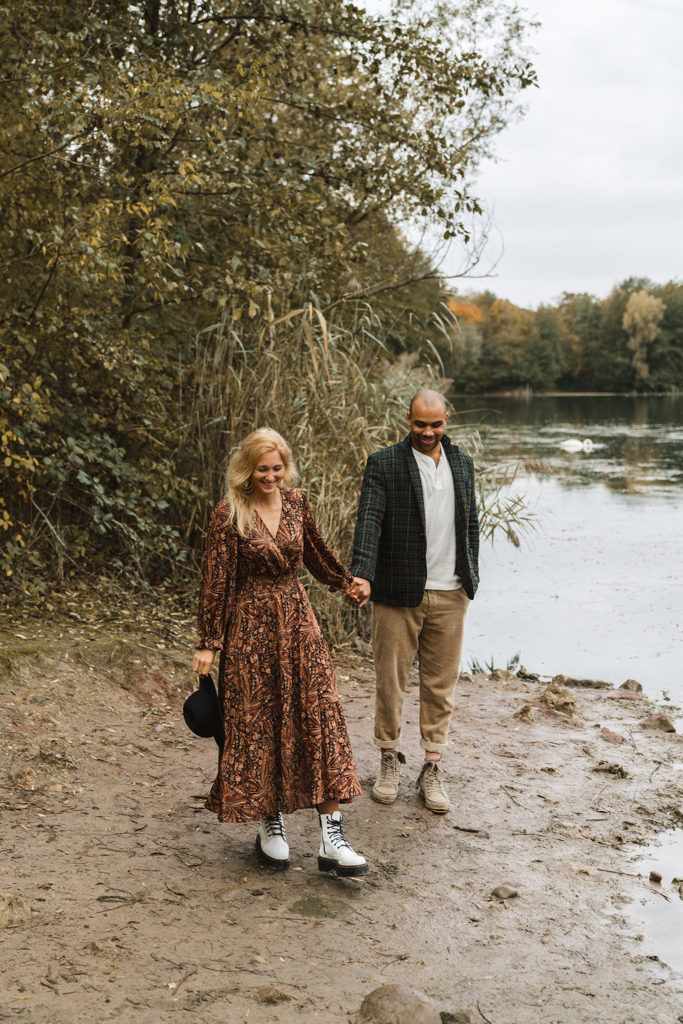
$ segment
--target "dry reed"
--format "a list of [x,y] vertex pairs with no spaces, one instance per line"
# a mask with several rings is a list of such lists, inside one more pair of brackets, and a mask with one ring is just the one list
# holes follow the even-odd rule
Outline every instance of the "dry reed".
[[[405,416],[410,396],[423,385],[446,391],[450,382],[440,377],[435,367],[416,366],[417,356],[389,360],[370,306],[358,303],[350,323],[327,321],[313,305],[273,320],[264,327],[228,317],[197,336],[192,394],[187,395],[180,447],[197,453],[196,476],[213,503],[223,497],[225,468],[231,449],[256,427],[269,426],[284,435],[292,447],[309,498],[326,542],[346,566],[350,561],[357,503],[366,458],[375,450],[399,440],[407,430]],[[499,529],[517,544],[517,532],[531,524],[522,500],[502,497],[511,473],[486,466],[479,475],[478,492],[483,536],[492,538]],[[352,609],[318,583],[308,579],[311,601],[329,641],[337,644],[368,632],[368,615]],[[448,431],[466,449],[475,454],[482,446],[477,430],[457,429]],[[196,507],[192,517],[205,530],[210,509]]]

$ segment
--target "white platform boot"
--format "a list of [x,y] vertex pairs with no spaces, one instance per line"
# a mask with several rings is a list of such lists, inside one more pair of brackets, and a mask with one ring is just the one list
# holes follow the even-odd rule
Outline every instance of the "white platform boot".
[[256,840],[256,850],[263,864],[273,870],[284,870],[290,867],[289,848],[286,838],[282,813],[278,813],[271,815],[266,815],[261,819]]
[[369,869],[366,860],[354,851],[344,836],[342,829],[343,818],[340,810],[330,814],[320,814],[321,838],[318,860],[318,871],[335,871],[340,877],[352,877],[367,873]]

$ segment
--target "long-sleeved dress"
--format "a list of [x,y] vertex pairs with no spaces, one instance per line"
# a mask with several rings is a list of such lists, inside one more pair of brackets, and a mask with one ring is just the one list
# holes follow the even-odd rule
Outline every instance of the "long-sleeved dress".
[[212,515],[204,558],[199,609],[197,648],[220,650],[219,699],[223,710],[226,741],[220,753],[218,773],[205,806],[225,822],[257,821],[262,815],[312,807],[330,798],[346,803],[361,792],[329,652],[299,577],[302,561],[316,579],[336,590],[354,580],[325,545],[304,492],[293,488],[282,492],[282,515],[275,539],[257,515],[254,535],[243,539],[229,521],[229,501],[219,502]]

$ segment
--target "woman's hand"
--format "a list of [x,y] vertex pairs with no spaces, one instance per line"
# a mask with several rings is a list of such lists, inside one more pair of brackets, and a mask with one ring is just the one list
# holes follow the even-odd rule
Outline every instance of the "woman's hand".
[[350,589],[350,596],[360,609],[368,602],[371,592],[371,586],[370,582],[361,578],[355,577],[353,583]]
[[211,668],[215,658],[216,651],[211,649],[204,649],[196,651],[193,660],[193,671],[201,676],[205,676],[209,674]]
[[369,582],[356,577],[354,577],[353,583],[343,590],[344,596],[350,603],[362,608],[367,602],[370,596],[371,586]]
[[357,599],[353,590],[353,585],[347,585],[342,588],[342,592],[345,600],[350,604],[357,607]]

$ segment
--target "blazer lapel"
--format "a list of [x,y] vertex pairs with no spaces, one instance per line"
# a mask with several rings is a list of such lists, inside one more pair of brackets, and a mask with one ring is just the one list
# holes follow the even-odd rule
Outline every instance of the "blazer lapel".
[[467,513],[464,502],[464,497],[462,485],[462,473],[461,468],[456,458],[456,450],[452,443],[444,444],[442,439],[442,446],[448,460],[452,473],[454,484],[455,510],[456,524],[467,522]]
[[412,453],[412,448],[408,438],[408,442],[404,449],[404,457],[408,470],[420,513],[423,530],[426,532],[424,497],[419,470],[415,459]]

